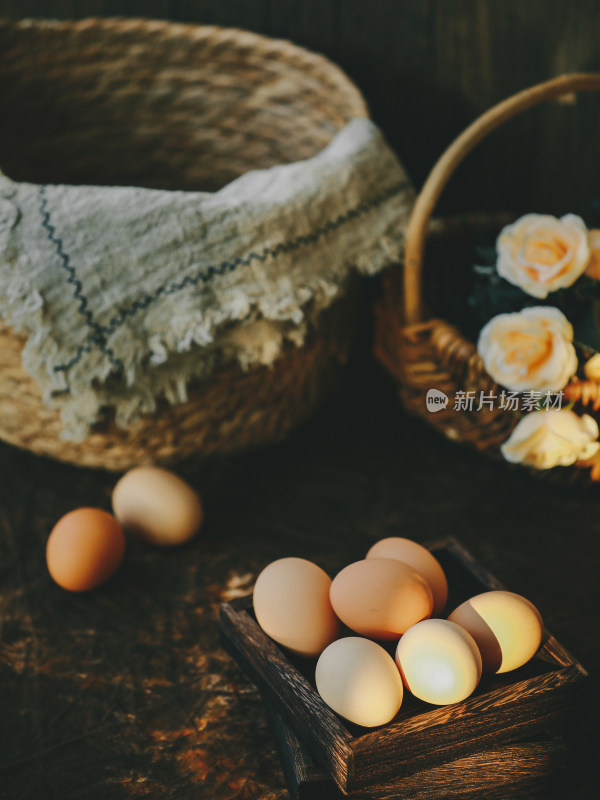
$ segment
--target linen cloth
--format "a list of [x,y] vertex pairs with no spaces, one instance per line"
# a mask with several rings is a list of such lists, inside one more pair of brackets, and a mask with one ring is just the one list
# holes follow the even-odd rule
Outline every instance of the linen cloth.
[[6,324],[28,336],[22,355],[24,366],[38,384],[46,402],[60,406],[65,438],[82,440],[107,407],[115,409],[117,425],[127,425],[141,414],[154,412],[157,399],[164,396],[172,403],[185,401],[188,382],[209,376],[220,364],[237,361],[243,369],[274,362],[288,341],[299,347],[319,312],[336,300],[352,271],[371,276],[401,258],[404,230],[413,198],[411,183],[374,123],[362,118],[351,121],[324,150],[309,160],[248,172],[214,193],[158,190],[132,187],[49,185],[16,182],[0,173],[0,315]]

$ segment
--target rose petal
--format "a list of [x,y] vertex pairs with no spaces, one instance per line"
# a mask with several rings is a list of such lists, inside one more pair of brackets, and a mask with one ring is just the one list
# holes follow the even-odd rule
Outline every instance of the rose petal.
[[556,308],[540,306],[525,309],[520,312],[497,315],[484,326],[478,339],[477,350],[489,375],[498,383],[514,391],[560,391],[577,369],[577,355],[572,342],[574,330],[564,315]]
[[599,430],[596,421],[589,415],[578,416],[569,409],[555,409],[548,411],[539,411],[525,415],[519,422],[506,442],[501,445],[501,451],[505,459],[512,463],[522,463],[538,469],[546,469],[558,466],[569,466],[579,460],[592,458],[600,448],[598,440]]
[[572,285],[586,269],[591,255],[587,229],[582,219],[576,215],[568,214],[559,219],[550,215],[528,214],[502,229],[497,240],[497,270],[500,275],[532,296],[543,299],[552,291]]

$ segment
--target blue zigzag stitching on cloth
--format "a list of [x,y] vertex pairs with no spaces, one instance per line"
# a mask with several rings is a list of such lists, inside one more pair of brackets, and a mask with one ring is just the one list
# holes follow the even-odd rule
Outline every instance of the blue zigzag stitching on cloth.
[[410,187],[409,181],[402,181],[394,185],[323,224],[308,234],[303,234],[271,247],[266,246],[258,252],[252,251],[246,256],[224,261],[207,267],[193,275],[189,275],[181,280],[159,286],[154,292],[134,301],[127,307],[121,308],[105,327],[95,322],[81,283],[77,277],[75,268],[71,264],[68,254],[64,252],[62,243],[50,221],[50,215],[46,209],[47,201],[45,194],[45,187],[40,187],[40,209],[44,227],[48,232],[48,237],[55,245],[64,267],[69,276],[67,282],[75,287],[74,297],[79,301],[78,311],[84,316],[92,334],[84,344],[79,345],[74,355],[66,362],[54,367],[54,371],[66,371],[80,360],[84,353],[89,353],[96,344],[120,372],[123,365],[121,360],[116,358],[113,351],[107,346],[107,337],[120,328],[125,322],[163,296],[168,296],[186,288],[209,282],[213,277],[235,271],[239,266],[247,266],[256,261],[263,262],[282,253],[288,253],[315,243],[328,234],[338,229],[343,225],[370,211]]
[[[83,354],[91,352],[95,343],[108,358],[117,371],[121,371],[124,363],[115,357],[113,350],[107,346],[107,339],[102,327],[94,321],[93,316],[88,304],[88,300],[83,291],[83,285],[77,277],[75,268],[71,265],[69,255],[64,251],[62,239],[56,235],[56,230],[50,220],[50,213],[47,208],[46,186],[41,186],[39,190],[39,208],[42,219],[42,225],[47,232],[49,240],[55,245],[56,251],[61,260],[63,269],[68,273],[67,283],[74,287],[73,295],[78,302],[77,311],[85,317],[86,324],[94,334],[84,345],[79,345],[74,355],[62,368],[66,370],[78,362]],[[55,366],[55,371],[59,370]]]

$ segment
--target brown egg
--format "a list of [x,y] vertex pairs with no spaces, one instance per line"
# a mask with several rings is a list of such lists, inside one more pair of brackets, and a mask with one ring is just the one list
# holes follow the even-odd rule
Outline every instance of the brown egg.
[[484,671],[494,673],[504,673],[520,667],[532,658],[540,646],[543,632],[542,618],[536,607],[528,600],[520,595],[502,590],[484,592],[462,603],[448,618],[467,630],[475,640],[481,652]]
[[94,508],[79,508],[68,513],[58,521],[51,532],[47,542],[46,557],[48,569],[55,582],[65,589],[76,592],[84,591],[95,588],[105,581],[116,571],[122,560],[125,547],[124,535],[118,523],[108,512]]
[[396,559],[413,567],[429,584],[433,594],[434,605],[432,615],[437,617],[441,612],[446,604],[448,593],[448,586],[446,577],[440,564],[428,549],[414,541],[401,537],[389,537],[379,541],[373,545],[367,553],[366,558],[389,558]]
[[339,636],[341,626],[332,609],[329,597],[330,577],[317,565],[305,559],[294,557],[277,559],[265,567],[258,576],[253,593],[253,605],[258,623],[268,635],[280,644],[300,655],[308,657],[316,657]]
[[135,468],[126,473],[118,482],[113,490],[112,503],[115,516],[119,522],[125,529],[158,546],[170,546],[182,544],[190,539],[198,530],[202,522],[203,514],[200,500],[196,492],[182,479],[172,472],[158,467],[149,466]]
[[330,595],[333,608],[338,617],[352,630],[367,637],[385,640],[396,639],[412,625],[430,616],[433,608],[433,596],[428,583],[409,565],[393,559],[371,558],[348,565],[332,581]]

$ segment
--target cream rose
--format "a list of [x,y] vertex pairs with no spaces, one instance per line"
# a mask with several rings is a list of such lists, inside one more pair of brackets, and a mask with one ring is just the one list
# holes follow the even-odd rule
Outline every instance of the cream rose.
[[591,256],[589,233],[583,221],[579,216],[568,214],[559,219],[549,215],[527,214],[502,230],[497,240],[497,271],[503,277],[536,298],[545,298],[549,293],[572,285],[586,269]]
[[564,387],[577,368],[577,358],[573,343],[573,328],[564,315],[556,308],[537,306],[513,313],[501,314],[493,318],[485,325],[480,334],[477,347],[487,373],[498,383],[514,391],[558,391]]
[[598,441],[599,429],[595,420],[590,415],[577,416],[573,411],[566,409],[546,411],[539,411],[526,414],[519,422],[508,439],[500,448],[505,459],[512,463],[522,463],[538,469],[547,469],[557,466],[570,466],[578,460],[590,459],[597,453],[600,446]]
[[588,379],[596,381],[600,381],[600,353],[597,353],[587,361],[584,366],[584,373]]
[[600,229],[594,229],[589,231],[589,242],[591,253],[590,260],[586,268],[586,275],[600,281]]

